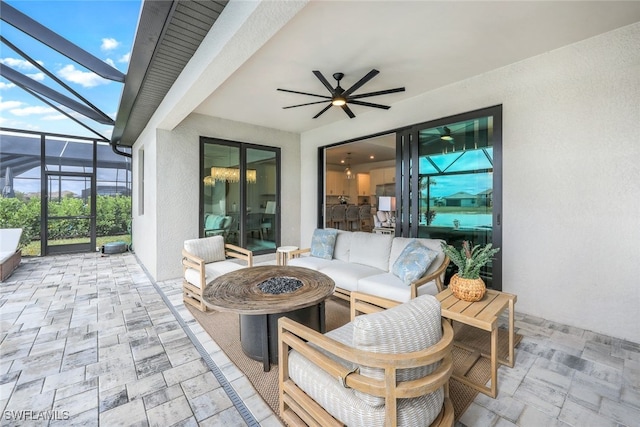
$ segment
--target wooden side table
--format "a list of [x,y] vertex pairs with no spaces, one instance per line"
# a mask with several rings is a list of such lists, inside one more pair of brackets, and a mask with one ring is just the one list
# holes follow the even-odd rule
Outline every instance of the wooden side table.
[[298,246],[281,246],[276,249],[276,265],[281,266],[286,266],[287,264],[288,254],[293,251],[298,250]]
[[[452,293],[449,288],[439,293],[436,297],[441,303],[441,313],[444,318],[487,331],[491,333],[490,354],[485,354],[469,346],[462,342],[456,341],[454,345],[475,352],[475,360],[460,372],[453,371],[453,378],[493,398],[497,397],[497,368],[499,363],[510,367],[514,367],[514,341],[515,337],[514,328],[514,306],[517,299],[516,295],[510,294],[488,289],[483,299],[477,302],[469,302],[458,299]],[[491,364],[491,387],[475,383],[465,376],[466,374],[480,357],[485,357],[489,359]],[[509,308],[508,332],[509,346],[507,359],[500,358],[497,353],[498,335],[497,319],[506,308]]]

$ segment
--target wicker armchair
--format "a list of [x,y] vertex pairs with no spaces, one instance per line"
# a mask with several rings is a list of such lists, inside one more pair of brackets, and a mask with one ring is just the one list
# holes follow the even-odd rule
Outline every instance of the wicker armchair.
[[[453,407],[448,395],[448,382],[452,372],[451,350],[453,331],[449,324],[441,321],[439,304],[433,296],[425,295],[394,307],[398,303],[376,297],[372,304],[365,302],[367,312],[373,306],[393,308],[375,313],[355,317],[346,325],[323,335],[286,318],[279,319],[279,357],[280,415],[288,425],[337,426],[348,425],[385,426],[452,426],[454,421]],[[353,291],[351,299],[366,300],[366,296]]]
[[223,274],[243,268],[244,266],[236,262],[228,261],[227,258],[233,258],[246,261],[246,266],[250,268],[253,264],[253,255],[252,251],[230,244],[225,244],[223,235],[186,240],[182,252],[183,278],[183,299],[185,303],[193,306],[202,311],[208,310],[202,298],[204,289],[211,281]]

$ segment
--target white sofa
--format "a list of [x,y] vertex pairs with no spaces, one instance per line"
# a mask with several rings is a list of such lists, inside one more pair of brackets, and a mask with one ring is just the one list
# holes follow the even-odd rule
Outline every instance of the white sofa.
[[18,248],[23,229],[19,228],[13,228],[9,229],[0,229],[0,281],[5,281],[19,265],[21,261],[21,252]]
[[[391,235],[335,230],[337,232],[331,260],[312,255],[311,247],[289,253],[288,265],[310,268],[321,272],[332,278],[336,285],[336,296],[348,300],[351,292],[356,291],[389,299],[400,302],[406,302],[420,295],[426,294],[435,295],[442,290],[445,272],[450,260],[442,251],[441,240],[433,239],[395,237]],[[438,254],[422,276],[407,283],[393,272],[393,267],[409,243],[416,241]]]

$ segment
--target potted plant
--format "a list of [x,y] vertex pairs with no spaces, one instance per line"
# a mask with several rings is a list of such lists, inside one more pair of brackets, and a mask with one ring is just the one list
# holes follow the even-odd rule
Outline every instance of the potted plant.
[[493,248],[491,243],[483,246],[477,245],[472,247],[470,241],[463,241],[462,248],[458,249],[443,242],[441,246],[443,251],[458,268],[458,272],[451,277],[449,287],[457,298],[467,301],[478,301],[482,299],[486,290],[485,282],[480,278],[480,269],[487,264],[500,249],[498,248]]

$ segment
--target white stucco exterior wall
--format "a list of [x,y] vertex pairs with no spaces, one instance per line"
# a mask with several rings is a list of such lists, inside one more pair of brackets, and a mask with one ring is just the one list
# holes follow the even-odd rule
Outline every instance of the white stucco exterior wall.
[[[517,311],[640,343],[640,324],[638,317],[640,302],[640,268],[638,244],[640,237],[640,51],[640,22],[408,100],[385,112],[374,111],[301,135],[301,170],[316,170],[317,147],[344,140],[499,104],[503,104],[503,290],[518,295]],[[307,172],[302,180],[300,244],[308,244],[316,222],[315,206],[317,178]]]
[[[180,277],[182,273],[181,254],[184,240],[199,237],[199,170],[200,166],[199,151],[201,136],[281,148],[281,209],[283,221],[280,240],[283,245],[298,245],[300,214],[300,140],[297,134],[215,118],[193,113],[172,131],[156,130],[154,142],[150,137],[145,146],[154,147],[155,155],[148,163],[154,163],[154,169],[149,172],[151,183],[145,182],[145,195],[156,203],[144,217],[134,218],[133,239],[135,252],[155,280],[165,280]],[[136,150],[146,138],[136,143]],[[149,155],[145,149],[145,159]]]

